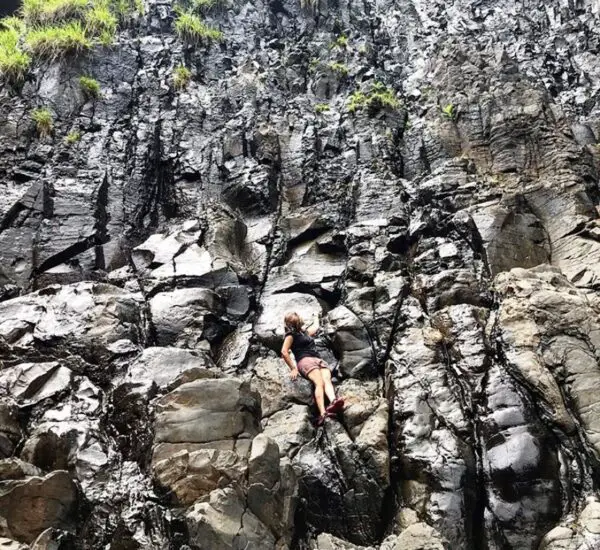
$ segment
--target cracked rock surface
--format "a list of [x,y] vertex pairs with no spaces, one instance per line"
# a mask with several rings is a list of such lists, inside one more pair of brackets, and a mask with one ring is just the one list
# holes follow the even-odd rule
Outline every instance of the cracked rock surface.
[[[144,0],[144,10],[120,31],[116,45],[37,64],[21,87],[0,81],[0,544],[2,550],[577,550],[600,547],[600,137],[600,6],[596,0],[525,2],[510,0],[332,0],[219,1],[203,18],[223,31],[223,41],[186,44],[174,33],[175,10],[171,0]],[[323,316],[317,343],[346,402],[342,416],[316,429],[310,383],[291,379],[279,356],[285,311]],[[29,115],[41,105],[53,113],[54,133],[39,138]],[[87,99],[77,83],[82,74],[98,79],[102,97]],[[183,63],[193,74],[186,88],[174,90],[173,69]],[[64,138],[75,129],[82,139],[69,145]]]

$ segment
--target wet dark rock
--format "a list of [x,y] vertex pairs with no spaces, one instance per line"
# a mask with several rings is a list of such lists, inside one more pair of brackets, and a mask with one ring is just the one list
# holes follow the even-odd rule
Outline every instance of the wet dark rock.
[[381,478],[381,472],[362,456],[362,446],[352,441],[341,425],[334,420],[327,420],[324,429],[319,430],[316,437],[304,446],[294,458],[294,464],[301,472],[299,479],[299,494],[300,502],[299,513],[305,515],[306,521],[320,531],[326,531],[354,543],[366,545],[379,540],[383,527],[382,523],[384,500],[388,480]]
[[21,437],[21,427],[18,420],[18,410],[16,404],[10,399],[2,399],[0,402],[0,456],[3,458],[11,456],[17,443]]

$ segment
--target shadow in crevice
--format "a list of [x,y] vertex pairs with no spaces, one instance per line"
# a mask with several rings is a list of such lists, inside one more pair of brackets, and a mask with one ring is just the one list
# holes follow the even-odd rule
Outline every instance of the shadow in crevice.
[[20,0],[3,0],[0,4],[0,17],[8,16],[12,15],[19,9],[21,4]]

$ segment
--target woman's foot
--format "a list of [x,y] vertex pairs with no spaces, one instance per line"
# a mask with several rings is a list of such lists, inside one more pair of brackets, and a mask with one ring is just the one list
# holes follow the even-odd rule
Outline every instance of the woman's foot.
[[316,422],[316,426],[319,427],[323,425],[328,415],[325,413],[317,418]]
[[344,403],[344,399],[342,398],[336,398],[326,409],[327,413],[334,414],[338,414],[336,413],[340,412],[343,407]]

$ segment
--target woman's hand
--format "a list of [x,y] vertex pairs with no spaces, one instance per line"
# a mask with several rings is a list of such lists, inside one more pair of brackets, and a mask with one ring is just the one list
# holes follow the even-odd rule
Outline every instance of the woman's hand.
[[297,379],[299,372],[297,368],[293,368],[290,372],[290,378],[294,381]]

